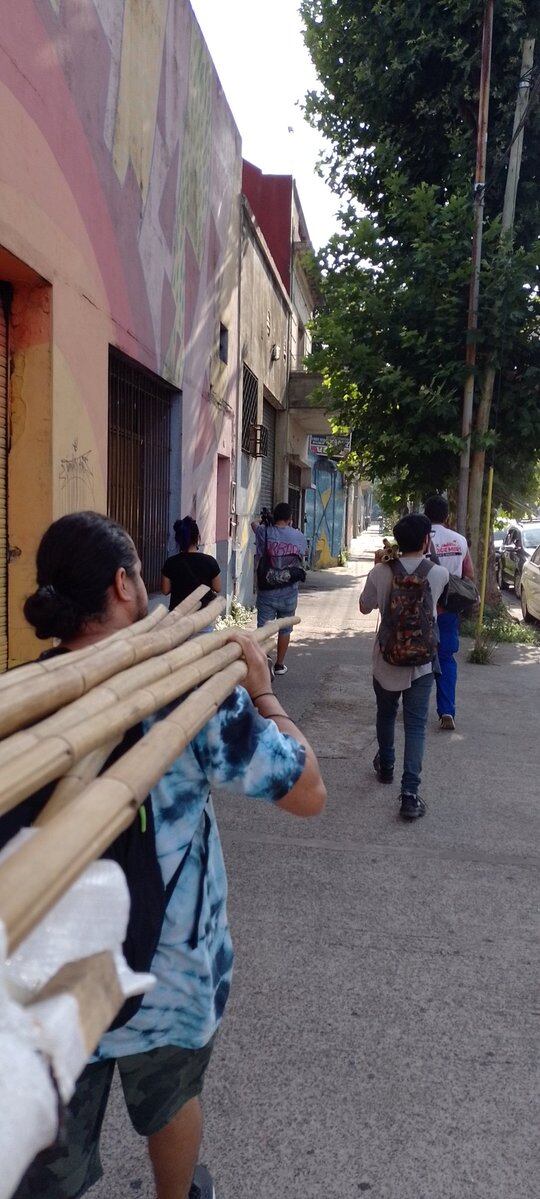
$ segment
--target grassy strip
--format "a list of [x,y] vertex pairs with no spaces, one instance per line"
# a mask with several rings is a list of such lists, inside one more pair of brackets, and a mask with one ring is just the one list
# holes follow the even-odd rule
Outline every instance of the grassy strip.
[[[502,604],[495,608],[486,608],[482,636],[482,640],[493,645],[505,643],[540,646],[540,626],[530,625],[514,620],[508,612],[505,606]],[[476,621],[472,619],[462,620],[461,630],[462,636],[476,637]]]

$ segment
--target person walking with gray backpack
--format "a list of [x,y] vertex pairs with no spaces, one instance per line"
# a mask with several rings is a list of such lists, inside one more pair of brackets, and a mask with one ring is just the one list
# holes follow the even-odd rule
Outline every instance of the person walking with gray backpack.
[[393,782],[395,759],[394,737],[400,694],[402,698],[405,740],[400,813],[402,820],[411,821],[425,815],[426,804],[419,794],[429,702],[437,660],[437,604],[448,582],[449,574],[446,568],[435,564],[426,557],[430,547],[431,523],[425,515],[412,514],[400,519],[393,531],[400,555],[383,562],[381,550],[376,553],[376,564],[368,575],[359,603],[361,613],[367,615],[377,608],[382,615],[373,650],[373,679],[377,708],[376,726],[378,751],[372,764],[381,783],[389,784]]

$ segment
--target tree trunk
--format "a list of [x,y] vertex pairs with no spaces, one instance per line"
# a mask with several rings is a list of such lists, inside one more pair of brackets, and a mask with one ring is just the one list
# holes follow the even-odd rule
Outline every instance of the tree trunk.
[[[479,568],[480,528],[485,461],[485,449],[479,448],[474,451],[471,465],[469,495],[469,526],[471,553],[475,567]],[[483,439],[489,428],[491,408],[496,370],[494,366],[490,364],[486,370],[483,383],[481,399],[478,408],[476,420],[475,431],[479,440]]]
[[[529,103],[534,56],[535,38],[526,38],[522,44],[522,62],[513,125],[513,138],[510,149],[501,226],[501,246],[507,238],[508,262],[512,260],[512,242],[516,202],[520,172],[524,137],[524,123]],[[481,448],[474,452],[470,473],[468,510],[472,559],[477,565],[480,537],[480,521],[485,458],[485,451]],[[475,426],[477,437],[481,441],[489,429],[490,415],[496,369],[491,362],[486,370]]]

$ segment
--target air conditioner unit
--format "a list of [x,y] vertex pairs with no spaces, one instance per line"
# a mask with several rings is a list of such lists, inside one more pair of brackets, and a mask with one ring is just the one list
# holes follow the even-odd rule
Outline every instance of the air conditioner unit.
[[250,428],[250,438],[251,442],[250,451],[251,455],[255,457],[266,457],[268,454],[268,431],[267,427],[261,424],[252,424]]

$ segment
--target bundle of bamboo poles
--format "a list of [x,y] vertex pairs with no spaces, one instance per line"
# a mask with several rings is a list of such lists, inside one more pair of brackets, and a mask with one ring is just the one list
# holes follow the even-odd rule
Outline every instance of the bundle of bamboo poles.
[[[228,631],[203,633],[225,608],[219,598],[200,611],[200,603],[207,590],[203,586],[169,615],[162,607],[138,623],[83,650],[21,667],[0,679],[0,815],[7,812],[46,784],[53,784],[52,796],[38,818],[33,836],[18,846],[0,864],[0,915],[8,953],[13,953],[81,874],[129,826],[150,790],[248,672],[237,643],[227,643]],[[66,994],[76,1001],[82,1045],[89,1056],[123,1004],[124,998],[112,953],[107,951],[67,962],[27,1006],[38,1027],[46,1010],[55,1024],[49,1003]],[[108,758],[130,728],[169,705],[175,706],[101,775]],[[32,1136],[22,1140],[17,1160],[18,1177],[44,1143],[36,1139],[31,1149]],[[288,618],[266,626],[253,635],[264,646],[280,628],[297,621]],[[33,1088],[30,1080],[25,1094],[29,1129],[40,1125],[40,1111],[33,1112]],[[13,1182],[0,1183],[1,1199],[11,1195]],[[46,1027],[43,1032],[45,1046],[50,1046]]]
[[[0,814],[7,812],[44,785],[59,780],[37,823],[37,833],[0,864],[0,917],[5,929],[8,952],[13,952],[58,901],[90,862],[99,857],[123,830],[129,826],[148,793],[248,672],[237,643],[227,643],[228,630],[201,634],[223,612],[224,602],[217,598],[200,611],[200,601],[208,590],[202,586],[170,614],[162,607],[138,623],[83,650],[21,667],[0,679]],[[184,696],[165,718],[153,724],[150,731],[100,775],[108,756],[130,728]],[[110,993],[101,1021],[94,1018],[87,1040],[90,1049],[112,1018]],[[268,624],[253,635],[264,647],[285,624],[297,623],[294,617]],[[96,962],[88,958],[88,985],[95,985]],[[77,996],[82,988],[80,969],[77,975]],[[118,993],[113,1006],[118,1009],[122,1000]],[[83,1004],[81,1010],[92,1010],[92,1004]]]

